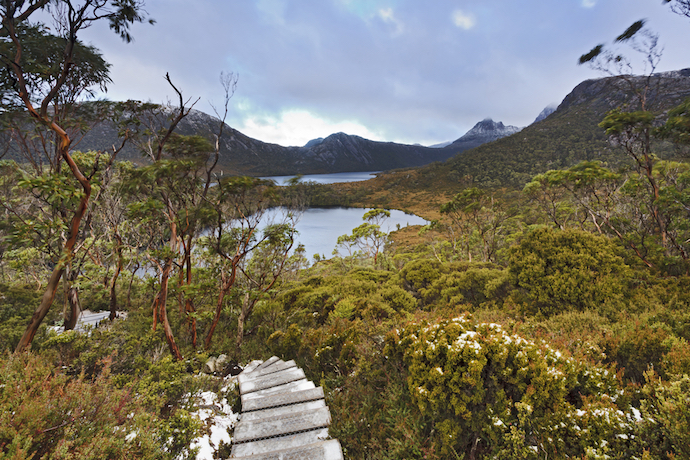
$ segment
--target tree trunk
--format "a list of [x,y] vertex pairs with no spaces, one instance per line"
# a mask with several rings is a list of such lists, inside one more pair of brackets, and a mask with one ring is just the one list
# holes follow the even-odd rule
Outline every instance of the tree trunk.
[[[62,257],[57,263],[52,273],[41,301],[31,318],[24,333],[17,346],[15,352],[23,352],[32,341],[41,323],[45,317],[52,304],[67,262],[72,260],[82,218],[86,214],[91,193],[91,183],[81,172],[69,153],[70,140],[65,131],[52,122],[49,126],[56,132],[61,140],[60,145],[60,151],[63,158],[67,163],[76,179],[80,182],[84,193],[70,223],[68,239],[63,249]],[[35,112],[31,112],[34,116],[38,117]]]
[[39,326],[45,317],[49,309],[52,304],[62,276],[64,272],[64,265],[59,261],[53,271],[47,285],[39,306],[34,312],[26,329],[15,350],[15,353],[23,352],[29,345],[32,341]]
[[[165,337],[172,355],[178,360],[182,360],[182,356],[176,343],[174,337],[167,315],[167,308],[168,286],[170,274],[172,270],[173,260],[173,254],[177,254],[178,247],[177,244],[177,229],[173,216],[170,220],[171,224],[170,247],[171,254],[166,258],[161,274],[161,280],[160,291],[158,295],[158,307],[159,319],[163,327]],[[168,212],[171,216],[174,214],[168,206]]]
[[65,277],[67,285],[65,294],[66,296],[66,304],[67,308],[65,313],[64,322],[64,327],[65,331],[72,330],[76,327],[81,310],[78,294],[78,289],[73,284],[78,275],[78,270],[70,270]]
[[205,341],[205,349],[209,349],[214,331],[219,321],[222,310],[224,298],[227,293],[233,285],[236,278],[237,267],[233,260],[231,273],[229,278],[225,278],[225,276],[221,274],[221,287],[216,307],[216,311],[209,331],[207,334]]
[[246,320],[249,315],[250,304],[250,295],[248,291],[245,295],[242,305],[240,314],[238,318],[238,329],[236,339],[236,349],[238,356],[242,345],[244,333],[244,328]]
[[119,275],[121,272],[123,264],[122,249],[122,240],[116,229],[115,235],[116,243],[117,264],[116,265],[115,271],[110,281],[110,313],[109,318],[111,322],[116,318],[117,312],[117,293],[116,286]]
[[182,360],[182,356],[176,343],[174,337],[171,327],[168,320],[166,304],[167,300],[169,276],[172,268],[172,260],[168,259],[165,263],[161,277],[161,283],[160,294],[158,299],[159,303],[158,307],[160,319],[160,321],[163,327],[165,337],[171,353],[177,361]]

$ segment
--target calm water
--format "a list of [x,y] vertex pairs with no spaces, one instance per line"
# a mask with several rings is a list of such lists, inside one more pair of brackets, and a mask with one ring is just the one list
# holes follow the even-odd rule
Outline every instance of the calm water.
[[[296,226],[298,232],[297,243],[304,243],[307,258],[311,260],[314,254],[318,254],[322,257],[330,258],[337,242],[337,238],[344,234],[349,234],[365,221],[361,217],[372,208],[340,208],[309,208],[304,212]],[[391,217],[383,222],[381,229],[386,232],[395,231],[398,223],[402,228],[408,225],[427,225],[427,221],[415,215],[410,215],[398,210],[391,210]],[[281,211],[278,207],[267,214],[266,221],[279,217]]]
[[[325,184],[345,182],[363,181],[373,178],[375,173],[380,171],[372,171],[370,172],[350,172],[326,174],[319,174],[303,175],[301,181],[305,182],[310,181]],[[270,179],[275,181],[279,185],[285,185],[289,179],[296,177],[293,175],[291,176],[275,176],[261,177],[264,179]]]

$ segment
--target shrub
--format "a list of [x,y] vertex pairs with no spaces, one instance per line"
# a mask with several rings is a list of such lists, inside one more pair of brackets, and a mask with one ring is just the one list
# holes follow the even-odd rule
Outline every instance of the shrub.
[[539,313],[547,317],[571,309],[582,311],[589,309],[606,314],[617,312],[623,304],[623,295],[630,271],[616,251],[616,247],[608,238],[573,229],[559,231],[549,228],[541,228],[532,232],[519,244],[511,249],[509,260],[509,269],[519,293],[526,313],[533,314]]
[[95,381],[89,381],[83,374],[76,378],[70,378],[54,369],[47,359],[31,354],[23,354],[0,357],[0,453],[3,458],[98,459],[162,458],[173,457],[174,452],[163,453],[159,448],[165,441],[158,428],[156,417],[145,411],[131,391],[114,389],[107,368]]
[[386,354],[401,356],[408,368],[407,384],[413,399],[423,414],[433,414],[442,447],[441,454],[447,458],[466,455],[472,458],[492,457],[501,459],[584,457],[588,452],[600,455],[615,453],[623,458],[629,450],[634,418],[629,406],[624,413],[616,404],[620,390],[614,373],[566,358],[545,344],[539,344],[505,332],[496,324],[472,324],[466,316],[427,326],[413,325],[398,332],[398,337],[389,338]]
[[649,457],[655,459],[690,458],[690,412],[687,408],[690,404],[690,377],[686,374],[667,382],[662,381],[651,371],[646,374],[647,382],[643,390],[646,397],[642,402],[640,410],[641,414],[638,426],[639,436],[643,448],[649,452]]

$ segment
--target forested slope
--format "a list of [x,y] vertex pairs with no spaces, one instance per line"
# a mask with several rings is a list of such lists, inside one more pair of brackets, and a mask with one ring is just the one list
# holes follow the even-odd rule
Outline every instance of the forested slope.
[[[629,83],[616,76],[582,82],[565,98],[556,111],[543,120],[527,127],[518,133],[480,146],[457,155],[443,163],[416,169],[413,175],[416,181],[410,186],[414,188],[473,185],[483,187],[522,187],[537,174],[553,169],[560,169],[572,166],[581,161],[601,161],[615,168],[629,161],[609,143],[604,129],[598,126],[608,111],[625,104],[630,97]],[[690,96],[690,68],[679,71],[659,74],[653,77],[650,86],[653,91],[650,97],[651,110],[662,119],[665,113]],[[679,154],[671,144],[658,141],[654,146],[655,153],[663,158],[674,158]],[[645,84],[645,77],[636,77],[632,82],[639,85]]]

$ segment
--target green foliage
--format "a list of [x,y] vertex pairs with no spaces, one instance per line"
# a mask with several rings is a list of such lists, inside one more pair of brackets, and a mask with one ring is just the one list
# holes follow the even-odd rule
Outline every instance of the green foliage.
[[666,123],[656,132],[660,137],[671,140],[679,146],[690,144],[690,98],[678,106],[669,111]]
[[[45,26],[20,24],[17,28],[17,36],[22,46],[22,66],[29,90],[34,98],[41,96],[47,85],[54,85],[61,73],[63,65],[64,53],[67,42],[65,38],[52,35]],[[91,95],[92,87],[96,86],[103,90],[111,80],[109,76],[109,65],[102,57],[97,49],[78,40],[73,51],[72,66],[66,81],[62,96],[68,98],[73,97],[84,90],[88,91]],[[14,93],[13,82],[8,72],[3,72],[0,82],[0,106],[7,108],[23,107],[23,104]],[[0,30],[0,55],[10,57],[15,55],[14,44],[8,38],[8,31],[3,26]]]
[[441,263],[434,260],[422,259],[410,262],[401,269],[400,274],[403,286],[405,289],[413,293],[416,297],[421,298],[425,295],[426,290],[430,288],[433,282],[441,276]]
[[[353,229],[351,235],[342,235],[337,238],[337,247],[343,247],[347,250],[350,257],[353,257],[352,247],[358,247],[362,253],[373,259],[374,265],[377,264],[379,254],[389,242],[389,235],[380,230],[380,226],[386,219],[390,217],[390,212],[383,209],[374,209],[366,212],[363,216],[364,223]],[[337,254],[337,248],[333,253]]]
[[509,270],[518,289],[518,299],[522,304],[525,311],[534,314],[539,313],[547,317],[571,309],[582,311],[590,309],[605,314],[616,312],[624,303],[624,293],[629,277],[629,269],[618,254],[614,245],[607,238],[576,230],[557,231],[550,228],[540,228],[527,235],[521,242],[512,249],[509,262]]
[[360,358],[353,375],[334,391],[329,392],[328,403],[334,422],[329,429],[329,434],[339,440],[348,458],[367,458],[387,460],[406,459],[438,459],[443,458],[435,449],[432,417],[421,413],[407,390],[403,371],[388,359],[384,358],[377,347],[375,352]]
[[637,111],[629,112],[616,109],[609,112],[599,125],[600,127],[605,129],[606,134],[610,136],[619,136],[625,133],[629,136],[641,134],[650,129],[654,120],[654,114],[648,111]]
[[[29,285],[12,285],[0,284],[0,353],[10,352],[14,350],[25,329],[27,324],[40,300],[40,293],[35,290],[33,286]],[[43,326],[39,334],[34,346],[38,347],[42,341],[45,334],[45,326]]]
[[686,374],[667,382],[663,381],[651,370],[645,376],[649,382],[643,389],[645,396],[640,408],[639,433],[643,446],[650,454],[650,458],[656,459],[671,458],[690,458],[690,413],[688,409],[690,390],[690,377]]
[[491,304],[500,307],[512,289],[510,276],[505,269],[487,264],[450,263],[444,266],[444,274],[434,281],[429,289],[425,290],[423,298],[426,303],[434,301],[441,305],[449,306],[462,304],[469,305],[474,309]]
[[[633,426],[630,419],[615,404],[618,385],[613,374],[604,369],[591,368],[567,358],[545,344],[541,345],[507,333],[497,324],[472,324],[466,316],[426,326],[410,325],[389,339],[387,354],[400,354],[409,369],[408,388],[422,413],[434,414],[443,454],[447,459],[451,454],[503,458],[540,458],[545,455],[555,458],[584,456],[587,451],[622,454],[628,449]],[[606,448],[599,445],[602,438],[607,440]]]
[[0,457],[12,458],[90,459],[173,458],[179,450],[161,452],[159,442],[165,442],[154,414],[146,412],[130,390],[113,388],[106,365],[104,372],[95,381],[89,381],[83,374],[75,378],[70,378],[61,373],[45,358],[29,354],[0,357]]
[[450,220],[448,235],[455,252],[459,252],[463,259],[473,261],[472,253],[477,253],[483,262],[496,262],[499,252],[506,244],[505,236],[509,228],[509,221],[516,211],[506,209],[505,205],[494,196],[476,187],[466,189],[454,196],[454,198],[440,207],[441,214],[449,216]]

